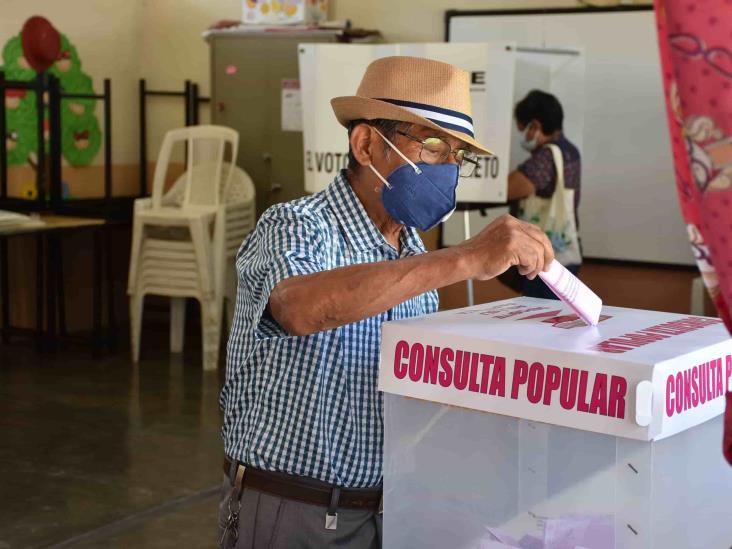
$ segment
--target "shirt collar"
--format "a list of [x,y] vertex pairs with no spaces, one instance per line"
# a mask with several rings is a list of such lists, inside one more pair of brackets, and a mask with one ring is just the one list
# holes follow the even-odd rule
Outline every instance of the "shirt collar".
[[[345,236],[353,248],[363,251],[389,246],[386,240],[369,216],[360,200],[353,190],[346,176],[346,170],[342,170],[326,190],[326,195],[331,207],[334,211]],[[425,251],[416,229],[409,227],[404,227],[400,236],[402,247],[401,255],[417,255]]]

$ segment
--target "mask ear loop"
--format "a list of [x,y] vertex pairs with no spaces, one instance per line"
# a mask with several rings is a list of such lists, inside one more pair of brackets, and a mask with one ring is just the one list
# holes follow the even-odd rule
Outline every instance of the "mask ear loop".
[[529,122],[526,127],[523,133],[523,138],[526,143],[528,143],[530,142],[528,138],[529,130],[530,132],[532,122]]
[[392,189],[392,185],[372,166],[374,165],[369,164],[368,166],[372,171],[383,183],[390,191]]
[[421,174],[422,170],[408,158],[389,140],[375,127],[371,126],[399,156],[409,164],[414,170],[416,174]]

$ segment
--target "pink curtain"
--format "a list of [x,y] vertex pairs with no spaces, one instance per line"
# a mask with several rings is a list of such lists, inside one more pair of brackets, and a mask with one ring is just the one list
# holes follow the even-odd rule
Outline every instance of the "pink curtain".
[[[732,0],[706,0],[702,2],[687,0],[654,0],[668,119],[671,137],[678,195],[692,248],[700,271],[708,291],[728,329],[732,333],[732,29]],[[724,445],[725,457],[732,465],[732,395],[728,394]]]

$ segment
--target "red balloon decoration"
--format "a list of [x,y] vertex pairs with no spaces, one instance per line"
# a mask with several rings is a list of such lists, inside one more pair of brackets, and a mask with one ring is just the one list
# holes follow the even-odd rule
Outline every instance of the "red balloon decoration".
[[40,16],[33,16],[24,23],[21,33],[21,41],[24,55],[30,66],[35,70],[39,72],[43,72],[52,66],[58,58],[61,47],[61,41],[59,33],[48,20]]

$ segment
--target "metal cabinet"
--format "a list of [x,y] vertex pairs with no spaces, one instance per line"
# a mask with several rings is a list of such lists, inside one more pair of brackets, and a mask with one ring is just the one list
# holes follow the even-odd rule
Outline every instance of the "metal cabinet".
[[238,164],[249,173],[255,183],[257,192],[257,216],[274,203],[291,200],[304,195],[303,146],[302,132],[296,131],[282,131],[281,120],[282,81],[299,78],[297,45],[301,43],[350,41],[348,34],[343,31],[307,31],[267,32],[224,30],[210,33],[208,37],[211,59],[211,102],[213,123],[232,127],[240,132]]

